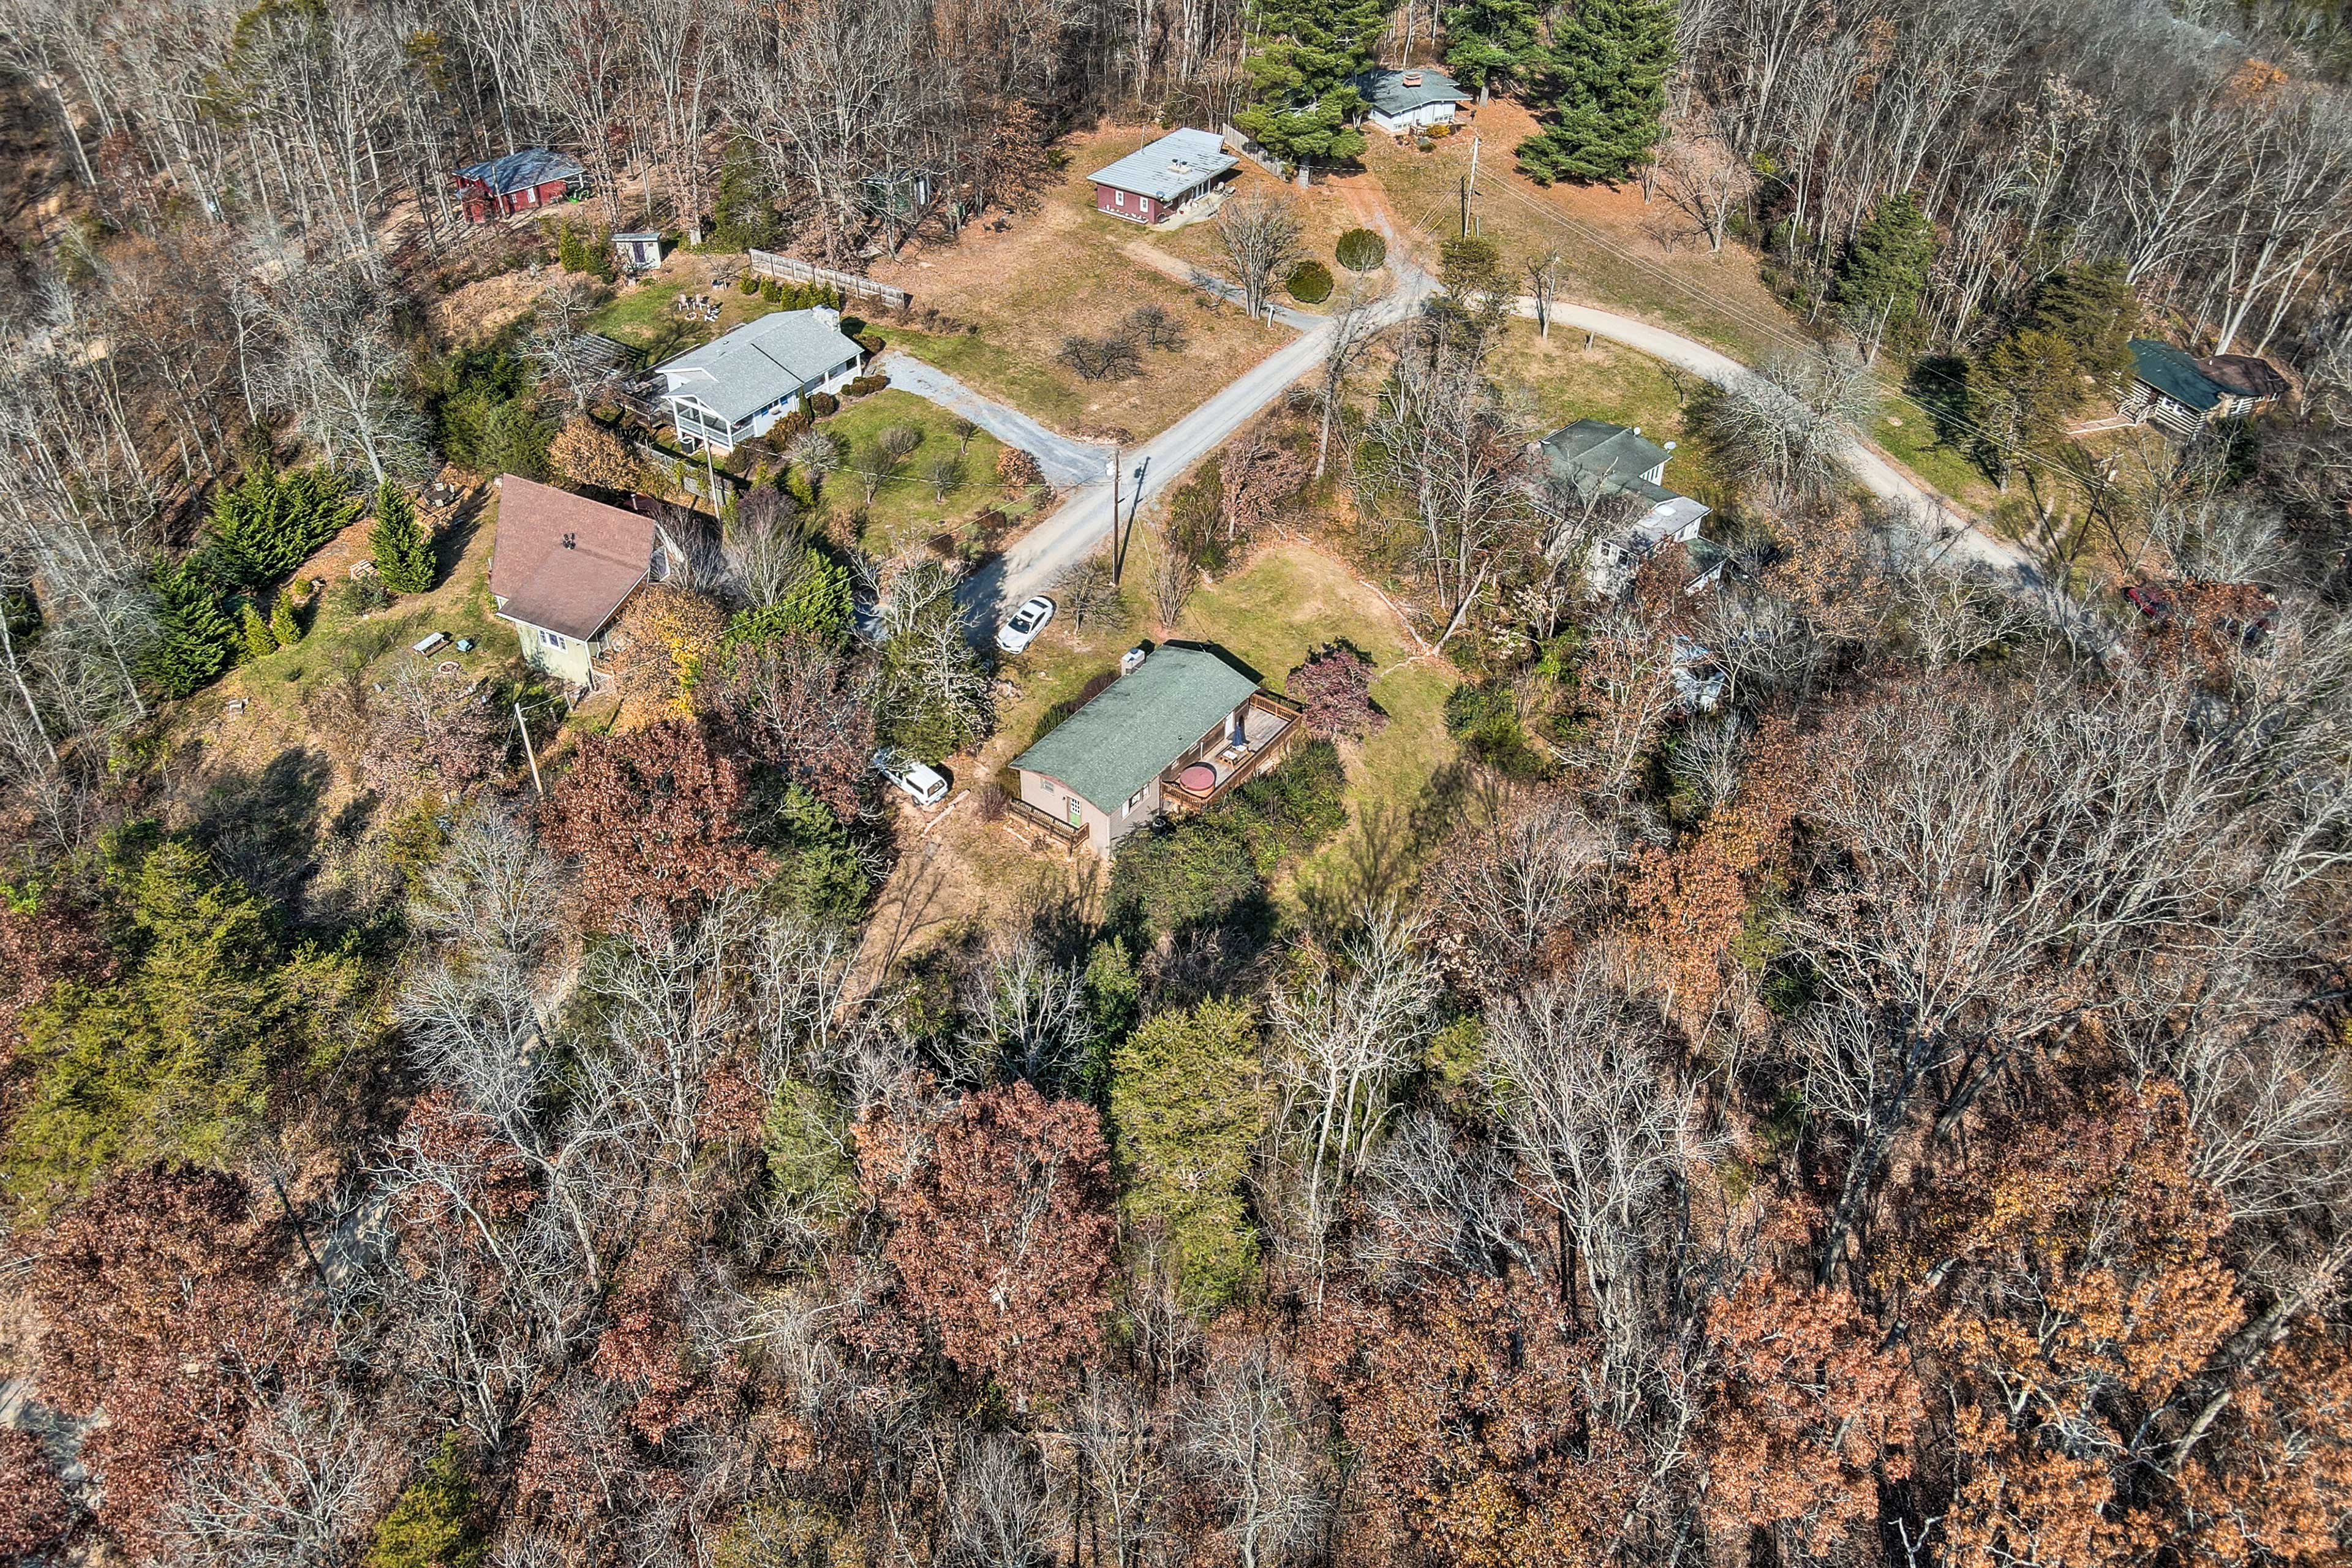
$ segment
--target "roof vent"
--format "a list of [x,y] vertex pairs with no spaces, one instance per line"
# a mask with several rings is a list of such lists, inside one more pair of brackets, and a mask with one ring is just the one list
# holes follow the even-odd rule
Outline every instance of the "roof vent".
[[577,549],[576,532],[565,532],[562,537],[561,542],[562,547],[565,549]]
[[1410,71],[1403,73],[1402,79],[1402,85],[1408,87],[1418,87],[1423,85],[1423,74],[1418,71]]

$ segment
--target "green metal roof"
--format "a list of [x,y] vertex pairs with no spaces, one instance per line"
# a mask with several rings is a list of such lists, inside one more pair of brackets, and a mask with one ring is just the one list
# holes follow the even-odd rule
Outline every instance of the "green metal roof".
[[1256,682],[1205,649],[1163,645],[1013,761],[1017,769],[1046,774],[1109,816],[1200,742],[1256,690]]
[[2173,345],[2157,340],[2133,339],[2129,342],[2136,377],[2174,401],[2198,412],[2209,412],[2220,405],[2225,391],[2203,372],[2195,357]]

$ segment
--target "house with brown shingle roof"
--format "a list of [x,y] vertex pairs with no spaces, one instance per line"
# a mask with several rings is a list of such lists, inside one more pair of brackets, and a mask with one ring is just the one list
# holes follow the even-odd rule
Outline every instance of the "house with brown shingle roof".
[[489,582],[499,617],[515,624],[527,660],[572,685],[594,689],[604,678],[595,663],[614,622],[633,593],[644,583],[661,581],[684,554],[667,531],[651,519],[510,474],[496,480],[499,499]]

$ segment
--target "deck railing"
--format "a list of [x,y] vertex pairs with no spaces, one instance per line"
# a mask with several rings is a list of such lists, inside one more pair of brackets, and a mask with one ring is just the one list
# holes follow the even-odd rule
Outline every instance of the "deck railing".
[[1005,802],[1008,827],[1044,832],[1066,849],[1074,849],[1087,839],[1087,829],[1046,812],[1017,797],[1008,797]]
[[1182,763],[1161,779],[1162,807],[1172,816],[1200,811],[1258,773],[1278,763],[1303,731],[1303,707],[1286,699],[1262,691],[1253,695],[1249,705],[1281,720],[1282,727],[1268,740],[1255,746],[1239,762],[1232,766],[1211,790],[1203,792],[1188,788],[1180,783]]

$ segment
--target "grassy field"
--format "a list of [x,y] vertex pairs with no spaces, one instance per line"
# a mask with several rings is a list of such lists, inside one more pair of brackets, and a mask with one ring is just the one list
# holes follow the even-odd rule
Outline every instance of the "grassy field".
[[1443,721],[1443,703],[1459,679],[1444,662],[1424,658],[1392,612],[1343,562],[1304,544],[1284,541],[1260,551],[1239,574],[1198,592],[1185,609],[1184,636],[1222,647],[1256,670],[1263,683],[1275,691],[1312,648],[1332,641],[1350,641],[1370,658],[1377,672],[1370,694],[1390,721],[1362,742],[1343,745],[1349,776],[1348,828],[1298,868],[1280,893],[1294,906],[1344,909],[1363,898],[1401,892],[1419,857],[1409,819],[1436,774],[1456,753]]
[[[982,508],[993,505],[1012,515],[1025,514],[1027,497],[1007,495],[995,479],[995,463],[1003,445],[984,431],[974,432],[963,447],[958,481],[943,494],[926,470],[938,458],[956,457],[961,440],[954,416],[911,394],[891,389],[845,402],[839,412],[817,426],[841,444],[845,466],[827,481],[827,499],[835,509],[865,506],[867,519],[859,541],[867,550],[885,554],[965,520]],[[869,504],[866,471],[884,472],[876,460],[875,439],[883,429],[895,426],[911,427],[923,438],[902,467],[876,482]]]
[[[1334,300],[1345,294],[1351,275],[1338,264],[1334,252],[1339,235],[1364,224],[1345,184],[1325,183],[1302,191],[1276,181],[1253,164],[1244,161],[1228,186],[1226,200],[1256,196],[1285,204],[1300,223],[1302,257],[1322,263],[1334,276]],[[1165,233],[1152,232],[1142,237],[1154,248],[1185,264],[1227,279],[1234,273],[1218,238],[1213,217]],[[1388,269],[1383,267],[1363,276],[1366,288],[1375,292],[1390,281]],[[1328,311],[1333,301],[1307,305],[1285,293],[1279,297],[1286,305],[1311,311]]]
[[[1127,253],[1130,244],[1166,238],[1094,210],[1088,173],[1138,145],[1139,131],[1076,137],[1066,143],[1061,173],[1034,212],[1012,218],[1006,230],[970,226],[954,245],[920,250],[874,268],[877,276],[911,290],[917,309],[940,311],[978,327],[978,333],[923,331],[896,321],[879,323],[893,343],[1066,434],[1141,439],[1157,433],[1291,336],[1288,331],[1252,322],[1228,307],[1208,308],[1200,293]],[[1108,334],[1138,304],[1160,304],[1183,325],[1187,342],[1181,352],[1144,350],[1140,374],[1123,381],[1087,383],[1056,362],[1064,336]]]
[[[1715,254],[1689,234],[1690,225],[1663,196],[1643,204],[1637,186],[1538,186],[1516,170],[1511,149],[1536,127],[1518,106],[1498,100],[1479,110],[1475,131],[1480,142],[1476,214],[1480,233],[1498,243],[1514,274],[1528,260],[1556,248],[1565,260],[1562,298],[1636,316],[1671,328],[1748,363],[1800,334],[1786,312],[1759,279],[1755,255],[1736,243]],[[1363,163],[1402,223],[1421,230],[1430,243],[1458,229],[1460,184],[1469,170],[1472,137],[1466,131],[1435,143],[1426,154],[1376,135]]]

